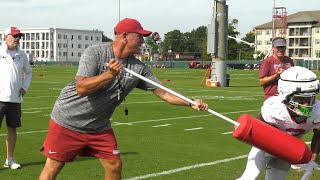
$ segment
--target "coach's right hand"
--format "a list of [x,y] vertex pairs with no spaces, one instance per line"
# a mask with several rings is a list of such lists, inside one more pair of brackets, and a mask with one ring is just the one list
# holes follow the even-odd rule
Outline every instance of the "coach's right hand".
[[121,71],[121,70],[124,66],[124,65],[115,59],[110,59],[109,63],[108,64],[108,69],[107,73],[108,72],[114,76],[117,76]]

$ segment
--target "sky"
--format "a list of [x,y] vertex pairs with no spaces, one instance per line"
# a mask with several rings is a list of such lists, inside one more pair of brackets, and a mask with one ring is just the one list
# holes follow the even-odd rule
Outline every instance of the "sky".
[[[92,1],[84,0],[1,0],[0,13],[0,29],[5,29],[10,26],[15,26],[21,29],[28,28],[57,28],[80,29],[90,30],[95,29],[103,31],[105,35],[112,39],[114,39],[113,30],[119,20],[127,17],[136,19],[142,24],[143,28],[154,32],[158,32],[162,38],[166,33],[176,29],[183,33],[191,31],[199,26],[208,25],[212,17],[214,0],[90,0]],[[227,0],[226,3],[229,7],[229,19],[235,19],[239,20],[237,29],[240,33],[238,38],[242,38],[254,27],[272,20],[272,9],[274,6],[274,0]],[[288,15],[301,11],[305,11],[320,10],[320,0],[275,0],[275,7],[285,7]]]

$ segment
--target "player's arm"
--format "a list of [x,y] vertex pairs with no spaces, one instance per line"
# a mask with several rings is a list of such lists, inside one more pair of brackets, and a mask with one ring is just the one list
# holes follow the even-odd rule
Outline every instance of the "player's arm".
[[200,99],[195,100],[196,104],[197,102],[197,107],[196,105],[192,105],[185,101],[163,90],[159,88],[157,88],[153,90],[153,93],[163,100],[171,104],[175,105],[190,106],[194,109],[199,111],[206,110],[208,109],[208,105],[205,103]]
[[109,84],[109,83],[113,81],[113,80],[120,72],[123,66],[124,65],[114,59],[110,59],[108,66],[108,71],[105,72],[96,76],[88,77],[77,76],[76,79],[76,84],[77,94],[80,96],[85,96],[90,94],[96,91],[97,90],[102,88]]

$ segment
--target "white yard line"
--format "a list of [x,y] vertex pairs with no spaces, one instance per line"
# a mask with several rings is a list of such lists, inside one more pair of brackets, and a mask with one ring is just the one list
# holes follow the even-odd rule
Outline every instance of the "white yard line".
[[143,179],[160,176],[167,175],[183,171],[186,171],[192,169],[199,168],[207,166],[210,166],[218,164],[232,161],[240,159],[243,159],[247,157],[247,155],[241,155],[243,156],[238,156],[236,157],[219,160],[206,163],[197,164],[189,166],[187,166],[179,168],[169,170],[160,172],[154,173],[138,176],[132,177],[124,180],[138,180]]
[[39,113],[43,111],[33,111],[31,112],[23,112],[23,114],[28,114]]
[[42,108],[30,108],[22,109],[23,111],[28,110],[37,110],[48,109],[52,109],[54,107],[44,107]]
[[232,134],[234,132],[224,132],[226,133],[221,133],[225,135],[228,134]]
[[[241,159],[247,158],[248,155],[244,155],[235,157],[231,158],[228,158],[220,160],[210,162],[206,163],[202,163],[188,166],[178,168],[165,171],[152,173],[144,175],[138,176],[133,177],[125,179],[123,180],[137,180],[149,178],[155,177],[172,174],[183,171],[187,171],[187,170],[199,168],[207,166],[210,166],[222,163],[224,163]],[[310,144],[312,142],[306,142],[306,144]]]
[[[20,134],[28,134],[41,133],[49,131],[47,130],[43,130],[39,131],[35,131],[21,132],[17,132],[18,136]],[[8,134],[0,134],[0,136],[5,136]]]
[[[116,122],[111,121],[112,123],[112,125],[123,125],[130,124],[128,125],[143,123],[153,122],[164,121],[179,119],[182,119],[197,118],[211,116],[214,114],[207,114],[205,115],[190,116],[180,117],[167,118],[159,119],[150,120],[136,121],[126,123]],[[259,111],[259,109],[255,110],[238,111],[231,112],[219,113],[222,114],[230,114],[241,113],[246,112]]]
[[191,131],[204,129],[203,128],[203,127],[196,127],[198,128],[185,129],[183,130],[187,131]]
[[151,127],[164,127],[172,125],[170,124],[164,124],[162,125],[156,125]]

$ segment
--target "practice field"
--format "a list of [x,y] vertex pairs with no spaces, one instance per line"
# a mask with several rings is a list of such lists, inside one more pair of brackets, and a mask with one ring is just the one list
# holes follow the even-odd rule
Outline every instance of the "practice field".
[[[201,179],[210,180],[230,180],[240,177],[245,168],[247,155],[251,147],[233,138],[231,133],[233,129],[233,125],[207,112],[201,112],[195,111],[188,107],[175,106],[165,103],[150,92],[138,90],[133,91],[117,109],[112,118],[113,127],[116,134],[123,162],[123,179],[131,180],[146,179],[156,180],[160,179],[171,180]],[[37,179],[44,165],[46,158],[40,151],[46,135],[51,110],[58,95],[63,87],[73,79],[76,73],[77,67],[34,67],[31,87],[24,100],[23,107],[23,126],[18,129],[19,133],[15,153],[15,157],[23,168],[18,170],[11,170],[0,167],[0,180],[32,180]],[[205,69],[152,69],[158,78],[166,86],[186,96],[204,99],[213,110],[235,120],[244,112],[254,116],[258,113],[263,101],[262,89],[259,84],[259,71],[249,70],[227,70],[231,77],[230,87],[209,88],[199,85],[205,73]],[[98,160],[91,157],[79,157],[72,163],[67,164],[59,175],[57,180],[87,180],[104,179],[104,171]],[[4,121],[1,128],[0,139],[0,161],[5,162],[5,143],[6,129]],[[290,170],[288,179],[300,179],[304,173],[298,173],[294,170]],[[310,179],[320,179],[320,172],[315,172]],[[307,142],[311,142],[311,132],[303,138]],[[125,107],[129,110],[129,116],[124,113]],[[264,179],[263,173],[259,179]]]

